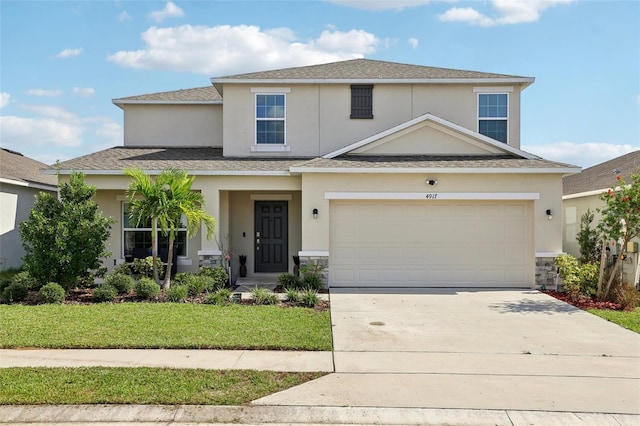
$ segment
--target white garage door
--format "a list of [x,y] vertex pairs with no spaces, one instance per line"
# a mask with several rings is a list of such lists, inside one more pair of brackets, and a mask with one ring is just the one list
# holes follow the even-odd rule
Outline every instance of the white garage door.
[[532,220],[532,201],[447,202],[443,201],[392,201],[332,200],[331,206],[330,265],[330,286],[336,287],[530,287],[533,280],[534,268]]

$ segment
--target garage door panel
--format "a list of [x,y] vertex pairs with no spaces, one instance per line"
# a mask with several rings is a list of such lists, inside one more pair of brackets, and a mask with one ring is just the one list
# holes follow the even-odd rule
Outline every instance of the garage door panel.
[[335,286],[455,286],[461,287],[484,286],[529,286],[533,275],[532,201],[507,202],[359,201],[336,200],[331,202],[330,285]]

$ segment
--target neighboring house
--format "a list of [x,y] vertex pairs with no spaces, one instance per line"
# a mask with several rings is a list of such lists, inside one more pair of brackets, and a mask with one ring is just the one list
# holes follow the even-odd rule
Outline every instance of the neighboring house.
[[[88,182],[98,187],[97,199],[105,214],[118,218],[109,241],[115,256],[106,262],[111,268],[136,248],[150,247],[150,229],[133,228],[127,219],[125,191],[129,182],[122,169],[136,166],[154,175],[166,167],[181,168],[196,176],[193,188],[202,192],[209,212],[218,219],[218,240],[207,240],[202,233],[189,241],[181,237],[178,247],[178,270],[197,270],[200,265],[215,265],[231,246],[236,271],[239,254],[247,254],[249,275],[293,271],[292,256],[300,256],[301,263],[317,262],[323,266],[330,286],[528,287],[550,283],[553,257],[562,251],[561,204],[563,174],[580,172],[578,167],[545,160],[520,150],[520,92],[534,82],[533,78],[358,59],[333,63],[213,78],[212,86],[116,99],[112,102],[124,111],[124,145],[61,163],[61,176],[75,170],[84,172]],[[557,216],[549,221],[547,211]]]
[[[605,206],[604,201],[599,197],[617,184],[616,176],[620,174],[628,183],[631,173],[640,173],[640,150],[638,150],[583,170],[580,174],[565,177],[563,181],[563,209],[564,223],[563,250],[576,257],[580,257],[580,248],[576,238],[580,228],[581,219],[588,209],[594,213],[594,221],[592,227],[597,225],[601,217],[597,210]],[[636,238],[630,246],[630,252],[622,265],[622,277],[625,282],[638,284],[638,247],[640,239]],[[619,250],[618,243],[611,240],[609,243],[611,255],[616,255]]]
[[11,150],[0,148],[0,270],[22,267],[24,253],[20,231],[20,222],[27,220],[35,201],[35,196],[41,192],[57,193],[58,189],[56,176],[40,174],[40,169],[49,168],[46,164],[31,159]]

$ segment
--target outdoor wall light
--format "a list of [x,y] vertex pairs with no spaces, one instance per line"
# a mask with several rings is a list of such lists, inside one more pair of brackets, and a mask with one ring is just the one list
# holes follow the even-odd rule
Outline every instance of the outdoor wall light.
[[552,220],[553,219],[553,215],[551,209],[547,209],[546,212],[546,214],[549,220]]
[[318,215],[318,209],[316,208],[315,207],[312,211],[313,218],[316,219],[317,219]]
[[426,181],[426,183],[432,186],[436,185],[438,182],[438,181],[434,179],[430,179]]

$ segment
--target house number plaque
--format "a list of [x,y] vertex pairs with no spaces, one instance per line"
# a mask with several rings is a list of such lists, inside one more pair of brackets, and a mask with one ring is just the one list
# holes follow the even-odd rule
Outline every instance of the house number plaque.
[[427,199],[437,199],[438,195],[438,193],[427,193],[425,197]]

